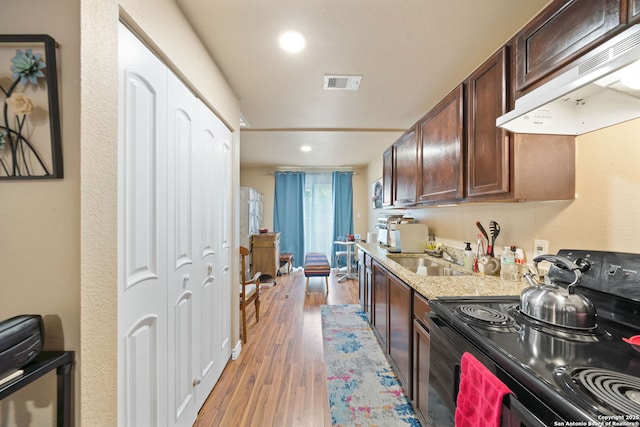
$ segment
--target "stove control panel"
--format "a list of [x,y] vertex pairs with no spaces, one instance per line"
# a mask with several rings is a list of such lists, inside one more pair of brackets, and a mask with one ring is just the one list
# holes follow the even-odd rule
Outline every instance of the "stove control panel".
[[[572,250],[564,249],[559,251],[557,255],[567,258],[577,264],[583,273],[582,281],[578,286],[592,289],[606,293],[615,294],[625,298],[640,300],[640,254],[582,250]],[[550,276],[563,283],[570,283],[573,278],[574,274],[552,266],[549,271]]]

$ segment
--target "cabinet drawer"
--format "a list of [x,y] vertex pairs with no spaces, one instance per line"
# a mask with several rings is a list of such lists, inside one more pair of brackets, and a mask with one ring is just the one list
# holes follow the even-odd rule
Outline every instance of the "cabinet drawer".
[[431,311],[428,301],[426,298],[414,292],[414,317],[422,323],[424,327],[428,329],[428,318]]

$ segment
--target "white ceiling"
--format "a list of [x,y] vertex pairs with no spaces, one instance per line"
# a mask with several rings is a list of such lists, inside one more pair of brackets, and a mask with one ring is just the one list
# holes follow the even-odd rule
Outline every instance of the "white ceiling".
[[[242,166],[346,167],[366,165],[450,91],[542,9],[550,0],[176,0],[224,74],[240,101],[242,115],[251,126],[240,135]],[[322,91],[324,74],[363,75],[359,91]],[[298,54],[285,53],[278,46],[278,37],[283,31],[293,29],[303,33],[307,42],[306,49]],[[314,150],[306,154],[299,150],[300,145],[310,145]]]

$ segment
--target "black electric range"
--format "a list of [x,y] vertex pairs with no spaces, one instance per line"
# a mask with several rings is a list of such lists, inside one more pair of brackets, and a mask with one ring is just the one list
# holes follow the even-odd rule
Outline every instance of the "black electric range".
[[[572,329],[553,326],[530,318],[519,311],[520,296],[441,298],[431,301],[431,358],[430,380],[434,393],[434,400],[441,399],[453,416],[459,383],[460,357],[465,350],[473,354],[514,392],[503,406],[503,418],[511,418],[502,425],[555,426],[579,425],[606,426],[640,425],[640,349],[625,342],[621,338],[640,334],[640,255],[582,250],[562,250],[557,253],[583,267],[583,280],[576,290],[593,302],[597,311],[597,326],[589,329]],[[552,265],[548,275],[561,282],[570,283],[574,274]]]

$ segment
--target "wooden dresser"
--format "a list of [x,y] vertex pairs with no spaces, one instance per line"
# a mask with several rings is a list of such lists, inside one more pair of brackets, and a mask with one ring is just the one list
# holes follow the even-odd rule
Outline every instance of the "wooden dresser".
[[271,276],[275,280],[279,269],[280,245],[280,232],[275,233],[269,233],[253,234],[251,237],[252,263],[252,274],[259,272],[265,275]]

